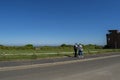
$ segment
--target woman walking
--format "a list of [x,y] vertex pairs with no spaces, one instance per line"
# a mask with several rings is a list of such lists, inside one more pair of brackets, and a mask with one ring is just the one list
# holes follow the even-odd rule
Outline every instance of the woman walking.
[[79,44],[78,47],[78,56],[79,58],[83,58],[84,57],[83,54],[83,48],[81,44]]

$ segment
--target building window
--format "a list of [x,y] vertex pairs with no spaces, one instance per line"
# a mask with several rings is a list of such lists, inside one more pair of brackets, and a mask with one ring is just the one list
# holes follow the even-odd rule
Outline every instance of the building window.
[[108,38],[108,41],[110,41],[110,38]]

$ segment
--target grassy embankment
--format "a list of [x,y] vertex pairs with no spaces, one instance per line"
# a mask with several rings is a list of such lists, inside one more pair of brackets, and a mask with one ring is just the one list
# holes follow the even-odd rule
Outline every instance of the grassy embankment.
[[[49,58],[58,57],[69,56],[73,56],[73,48],[71,47],[66,47],[58,48],[54,47],[56,48],[47,48],[33,49],[22,49],[24,50],[20,49],[0,49],[0,61],[4,61],[15,60],[21,60],[30,59],[34,59]],[[86,55],[99,54],[111,52],[120,52],[120,49],[84,49],[84,54]]]

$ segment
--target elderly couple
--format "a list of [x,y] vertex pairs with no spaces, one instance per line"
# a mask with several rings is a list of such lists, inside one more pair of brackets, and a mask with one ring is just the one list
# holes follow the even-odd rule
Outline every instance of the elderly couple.
[[81,44],[79,44],[75,43],[74,48],[74,57],[78,57],[77,56],[80,58],[83,58],[83,48]]

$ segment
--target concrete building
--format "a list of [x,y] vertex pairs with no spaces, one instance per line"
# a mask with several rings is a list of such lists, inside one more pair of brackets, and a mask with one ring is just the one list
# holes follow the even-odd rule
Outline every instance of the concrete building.
[[107,40],[107,47],[110,48],[116,48],[114,49],[120,48],[120,32],[117,30],[109,30],[109,32],[110,33],[106,34]]

